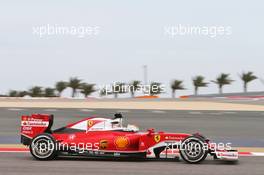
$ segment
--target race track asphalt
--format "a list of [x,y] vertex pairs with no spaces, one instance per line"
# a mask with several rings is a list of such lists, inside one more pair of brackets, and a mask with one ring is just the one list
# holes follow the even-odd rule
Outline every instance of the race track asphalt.
[[[55,114],[54,128],[60,127],[88,116],[94,115],[102,117],[112,117],[115,112],[122,112],[124,116],[125,122],[137,125],[143,130],[150,128],[155,128],[159,130],[174,132],[185,132],[192,133],[199,132],[216,141],[230,142],[235,146],[241,146],[264,147],[264,112],[257,112],[253,111],[249,112],[233,111],[205,111],[145,110],[135,110],[87,109],[51,109],[7,108],[0,108],[0,144],[19,143],[19,132],[20,118],[21,114],[41,113]],[[29,153],[0,153],[0,174],[25,174],[29,175],[34,174],[94,174],[98,175],[102,174],[106,175],[119,174],[129,174],[133,175],[140,174],[185,174],[189,175],[196,174],[210,175],[215,174],[238,174],[242,175],[247,174],[259,174],[264,175],[264,157],[241,157],[237,164],[232,164],[218,161],[208,160],[198,165],[190,165],[183,162],[153,160],[151,161],[137,161],[98,159],[78,159],[62,158],[57,160],[45,162],[34,160]]]
[[33,109],[25,108],[0,108],[0,144],[11,143],[19,143],[20,115],[27,115],[33,113],[43,113],[54,114],[55,119],[53,129],[64,126],[69,123],[82,119],[89,116],[108,117],[112,118],[115,112],[121,112],[124,116],[124,123],[129,123],[138,126],[141,130],[145,130],[149,128],[154,128],[158,131],[195,133],[199,132],[213,140],[216,141],[232,142],[233,146],[245,146],[264,147],[264,112],[244,111],[195,111],[173,110],[131,110],[95,109],[41,109],[31,108]]
[[93,159],[86,158],[80,159],[66,158],[50,161],[36,161],[27,153],[0,153],[0,174],[7,175],[11,174],[28,175],[41,175],[39,174],[48,175],[79,175],[83,174],[88,175],[162,175],[226,175],[263,175],[264,171],[263,165],[264,161],[264,157],[241,157],[239,162],[234,164],[232,163],[210,160],[206,160],[201,164],[191,165],[193,164],[187,164],[183,162],[154,160],[151,161],[123,160]]

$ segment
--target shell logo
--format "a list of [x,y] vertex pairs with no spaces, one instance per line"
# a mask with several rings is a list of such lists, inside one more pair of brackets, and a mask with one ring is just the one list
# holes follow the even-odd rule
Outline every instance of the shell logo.
[[128,147],[129,143],[129,139],[125,136],[118,136],[115,140],[115,144],[117,148],[122,149],[126,149]]

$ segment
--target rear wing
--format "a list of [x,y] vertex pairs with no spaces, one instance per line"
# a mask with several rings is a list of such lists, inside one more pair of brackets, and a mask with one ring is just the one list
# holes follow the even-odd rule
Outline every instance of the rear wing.
[[27,116],[25,115],[21,116],[21,143],[25,145],[29,145],[30,144],[32,139],[37,135],[43,133],[50,133],[53,122],[53,115],[43,114],[32,114],[31,116]]

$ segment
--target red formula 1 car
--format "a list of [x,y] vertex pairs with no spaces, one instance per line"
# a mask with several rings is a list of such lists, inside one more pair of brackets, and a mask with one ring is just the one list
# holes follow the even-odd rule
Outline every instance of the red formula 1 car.
[[103,118],[98,118],[90,117],[55,130],[51,129],[53,122],[53,115],[39,114],[34,114],[30,116],[21,116],[21,142],[25,145],[29,146],[31,154],[38,160],[50,160],[56,158],[56,156],[64,156],[111,157],[143,158],[145,159],[150,158],[167,159],[165,158],[179,159],[180,158],[189,163],[198,163],[204,160],[208,154],[212,155],[215,159],[228,160],[238,160],[238,151],[224,148],[220,149],[214,144],[210,143],[205,137],[199,134],[172,133],[162,132],[155,132],[154,129],[150,129],[145,132],[139,132],[137,127],[133,125],[122,126],[122,115],[117,113],[113,119]]

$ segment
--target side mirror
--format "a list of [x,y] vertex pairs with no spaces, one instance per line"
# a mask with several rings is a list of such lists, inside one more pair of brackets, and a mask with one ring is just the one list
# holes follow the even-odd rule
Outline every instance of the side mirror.
[[151,128],[146,131],[148,131],[148,135],[151,135],[156,132],[153,130],[155,129]]

